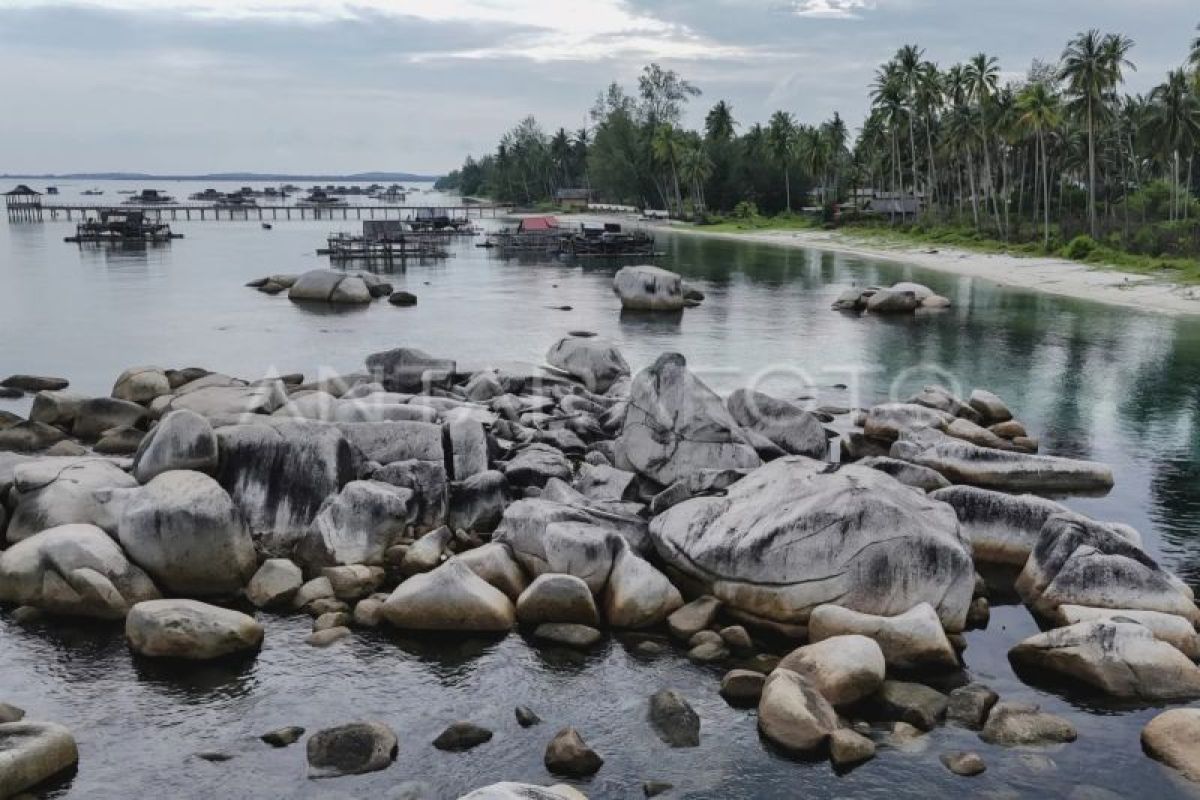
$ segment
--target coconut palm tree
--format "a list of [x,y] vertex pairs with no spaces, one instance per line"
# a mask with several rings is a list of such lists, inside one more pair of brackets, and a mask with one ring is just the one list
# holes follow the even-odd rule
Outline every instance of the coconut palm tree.
[[1066,82],[1068,94],[1072,96],[1085,123],[1088,142],[1088,213],[1090,231],[1094,238],[1097,234],[1096,191],[1096,128],[1098,120],[1105,112],[1105,104],[1123,77],[1123,68],[1132,66],[1126,57],[1133,45],[1133,40],[1117,35],[1102,36],[1098,30],[1092,29],[1076,36],[1067,46],[1062,55],[1060,77]]
[[1200,137],[1200,101],[1188,86],[1188,77],[1183,69],[1169,72],[1167,81],[1154,88],[1150,95],[1149,135],[1165,155],[1171,169],[1172,185],[1171,219],[1177,218],[1181,205],[1185,212],[1190,200],[1189,192],[1181,193],[1179,177],[1181,154],[1188,153],[1190,166],[1190,154]]
[[[1192,40],[1189,57],[1189,63],[1199,71],[1200,71],[1200,34]],[[1200,32],[1200,23],[1197,26],[1197,31]]]
[[770,118],[766,132],[767,145],[776,162],[780,164],[784,174],[785,184],[786,210],[791,212],[790,167],[794,160],[796,151],[796,124],[792,114],[782,111],[777,111]]
[[916,151],[915,120],[917,113],[917,95],[923,61],[924,51],[916,45],[904,45],[897,53],[894,59],[903,82],[906,100],[911,158],[912,190],[915,197],[919,187],[918,166]]
[[653,158],[661,165],[669,170],[670,178],[674,188],[674,198],[676,213],[682,213],[682,199],[678,169],[685,144],[685,140],[681,131],[672,125],[666,124],[660,124],[655,130],[651,146]]
[[1048,249],[1050,238],[1049,207],[1049,173],[1045,143],[1047,133],[1061,125],[1061,105],[1058,97],[1045,83],[1035,82],[1026,87],[1017,98],[1016,109],[1018,123],[1023,129],[1033,132],[1036,138],[1037,153],[1041,163],[1044,248]]
[[1001,230],[999,209],[993,186],[993,173],[990,154],[988,119],[988,110],[998,86],[999,68],[997,59],[981,52],[970,59],[965,68],[965,75],[970,94],[979,105],[979,125],[981,145],[984,158],[984,185],[985,195],[990,196],[997,230]]
[[929,201],[931,205],[935,204],[938,190],[937,166],[934,151],[934,136],[935,120],[942,106],[944,95],[943,77],[934,63],[925,62],[921,64],[917,79],[915,99],[917,111],[923,116],[925,132],[929,177],[927,184],[929,188]]
[[879,113],[889,132],[891,143],[891,152],[890,156],[893,193],[898,201],[902,193],[898,133],[905,116],[904,102],[905,98],[904,80],[896,62],[890,62],[877,71],[872,94],[873,106]]
[[705,207],[703,188],[704,184],[712,174],[713,164],[703,143],[698,141],[687,144],[681,156],[680,167],[680,172],[683,178],[689,185],[694,209],[701,212]]
[[706,116],[705,121],[705,136],[712,141],[729,141],[734,137],[737,124],[733,118],[731,105],[722,99],[712,107]]

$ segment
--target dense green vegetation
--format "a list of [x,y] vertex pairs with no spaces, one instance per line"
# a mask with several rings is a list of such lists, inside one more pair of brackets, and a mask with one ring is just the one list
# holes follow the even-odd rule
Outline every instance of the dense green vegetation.
[[[701,131],[680,125],[686,105],[701,91],[676,73],[652,64],[643,71],[633,94],[614,83],[596,99],[589,128],[548,134],[530,117],[505,134],[495,152],[467,162],[441,182],[442,188],[529,205],[552,201],[556,189],[586,187],[598,201],[669,210],[675,216],[732,229],[848,225],[870,232],[884,223],[891,234],[1013,250],[1051,252],[1145,270],[1167,268],[1195,272],[1200,251],[1200,204],[1196,199],[1200,129],[1200,35],[1191,42],[1183,63],[1145,96],[1123,93],[1125,78],[1133,69],[1134,42],[1126,37],[1092,30],[1074,36],[1055,63],[1035,61],[1022,80],[1001,84],[998,60],[983,53],[943,70],[917,46],[908,44],[878,70],[870,92],[871,106],[854,141],[840,116],[809,126],[781,109],[764,122],[742,127],[725,100],[710,107]],[[884,206],[882,215],[859,212],[866,195],[906,198]]]

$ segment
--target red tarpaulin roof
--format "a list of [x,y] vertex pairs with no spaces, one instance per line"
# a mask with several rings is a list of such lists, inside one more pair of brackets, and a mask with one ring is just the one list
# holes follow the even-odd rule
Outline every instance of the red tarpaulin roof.
[[551,216],[525,218],[520,225],[522,231],[539,231],[556,229],[558,226],[557,219]]

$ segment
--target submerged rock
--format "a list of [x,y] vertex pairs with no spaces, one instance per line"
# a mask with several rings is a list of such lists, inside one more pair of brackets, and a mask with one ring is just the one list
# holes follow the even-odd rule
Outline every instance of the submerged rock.
[[676,353],[668,353],[661,356],[649,367],[639,372],[632,382],[629,403],[617,447],[622,456],[634,470],[664,486],[688,477],[703,469],[756,468],[761,461],[718,396],[688,370],[684,357]]
[[466,751],[485,743],[493,738],[493,732],[483,727],[470,722],[455,722],[446,728],[433,742],[433,746],[439,750],[454,751]]
[[1063,718],[1041,711],[1037,705],[1012,702],[1000,702],[994,706],[980,735],[981,739],[990,744],[1007,746],[1046,745],[1074,741],[1078,735],[1074,726]]
[[1018,667],[1038,669],[1085,684],[1113,697],[1145,700],[1176,700],[1200,697],[1200,668],[1173,646],[1155,638],[1152,632],[1138,623],[1093,621],[1056,629],[1027,638],[1011,649],[1008,657]]
[[394,761],[398,753],[398,743],[395,733],[381,722],[357,722],[317,731],[307,741],[307,758],[310,778],[324,778],[367,773],[385,769]]
[[49,529],[29,537],[0,553],[0,602],[31,606],[56,614],[112,619],[124,618],[130,607],[139,602],[159,598],[159,592],[147,575],[128,560],[118,544],[100,528],[86,524],[72,524]]
[[925,601],[932,604],[943,627],[952,631],[962,630],[974,584],[973,563],[952,508],[924,497],[877,470],[853,465],[838,468],[802,457],[790,457],[767,464],[731,486],[724,497],[694,498],[672,507],[652,520],[649,534],[665,563],[692,579],[731,608],[762,619],[789,624],[805,624],[814,608],[832,602],[867,614],[898,615]]
[[884,719],[905,722],[923,731],[931,731],[944,718],[948,705],[948,697],[936,690],[922,684],[892,680],[885,680],[879,692],[871,700],[872,711]]
[[700,743],[701,720],[689,703],[679,692],[669,689],[661,689],[650,698],[649,711],[650,721],[660,739],[671,747],[678,748],[697,747]]
[[133,607],[126,618],[125,633],[131,648],[142,656],[202,660],[213,659],[240,652],[257,649],[262,644],[264,629],[253,618],[236,611],[186,599],[142,601]]

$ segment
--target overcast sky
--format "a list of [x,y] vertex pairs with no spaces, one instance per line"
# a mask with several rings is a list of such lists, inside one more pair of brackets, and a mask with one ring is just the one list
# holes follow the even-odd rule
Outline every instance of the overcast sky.
[[582,0],[0,0],[0,114],[0,172],[144,171],[166,173],[222,171],[347,172],[386,170],[438,173],[459,165],[464,154],[489,151],[502,131],[529,113],[549,128],[580,128],[597,91],[614,79],[632,87],[643,65],[653,60],[676,69],[704,90],[687,115],[694,125],[718,98],[731,101],[738,122],[748,124],[783,108],[805,121],[820,121],[837,109],[854,126],[861,122],[873,69],[904,43],[918,43],[943,67],[983,50],[1000,57],[1005,73],[1022,74],[1033,58],[1056,59],[1070,35],[1089,27],[1125,33],[1137,41],[1129,90],[1145,91],[1182,62],[1200,15],[1196,0]]

